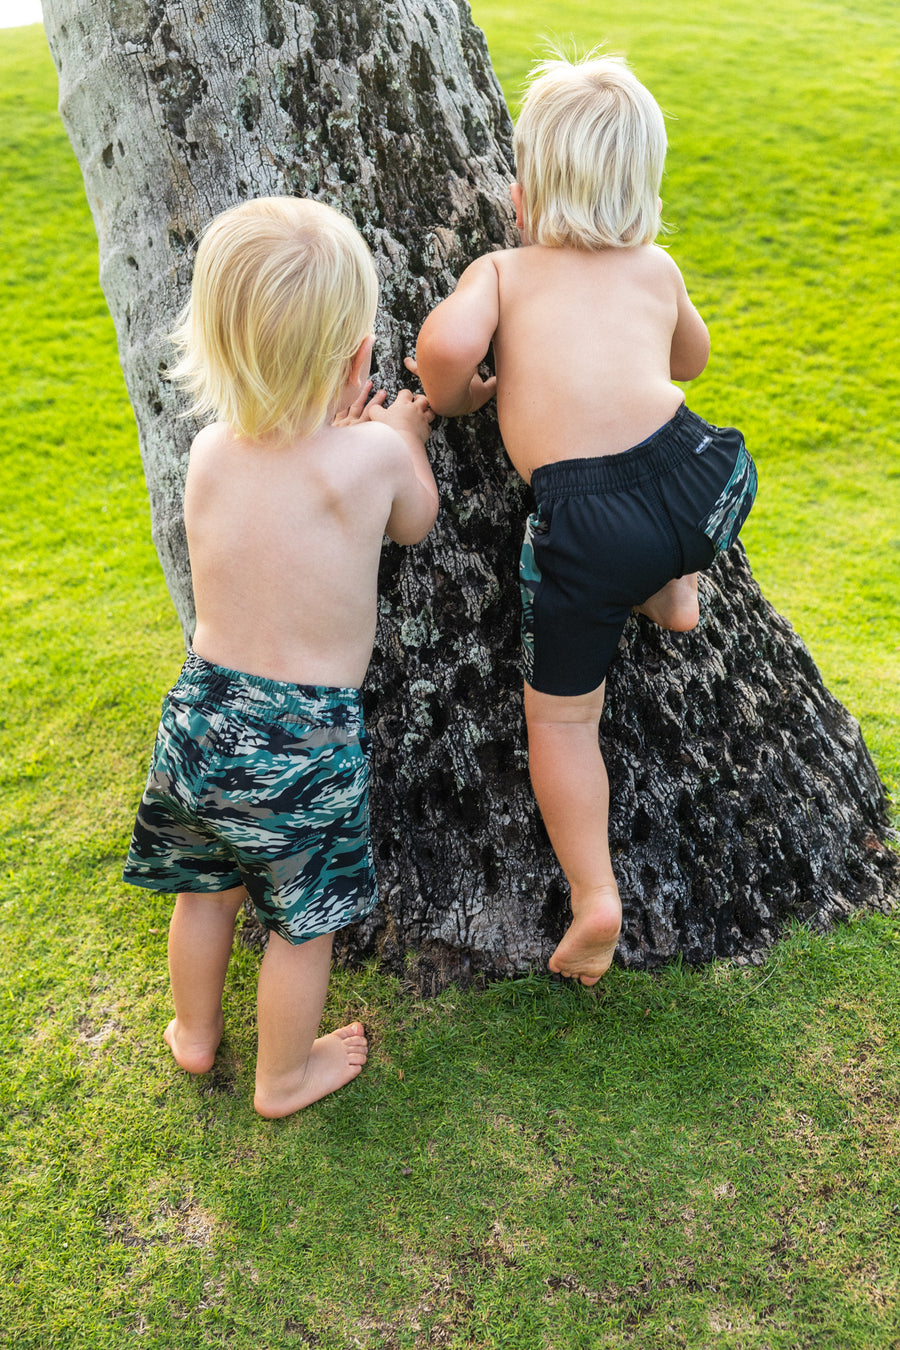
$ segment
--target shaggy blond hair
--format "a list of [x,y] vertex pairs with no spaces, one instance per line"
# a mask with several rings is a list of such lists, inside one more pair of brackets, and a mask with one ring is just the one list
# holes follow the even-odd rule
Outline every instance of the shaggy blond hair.
[[265,197],[233,207],[216,217],[204,232],[196,256],[190,300],[171,338],[180,357],[168,375],[192,396],[191,413],[224,421],[243,437],[284,439],[313,434],[322,426],[349,373],[350,362],[374,324],[378,292],[377,276],[369,249],[351,221],[323,203],[289,197]]
[[593,250],[612,247],[633,247],[654,241],[660,229],[659,192],[667,145],[663,114],[649,91],[638,81],[623,58],[609,55],[572,62],[560,55],[535,65],[515,128],[514,145],[518,181],[522,188],[525,227],[530,243]]

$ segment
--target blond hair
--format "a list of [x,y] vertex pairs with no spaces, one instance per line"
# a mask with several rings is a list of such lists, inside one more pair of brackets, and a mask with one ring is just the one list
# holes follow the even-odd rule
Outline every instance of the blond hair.
[[653,96],[636,78],[623,58],[609,55],[572,62],[560,55],[535,65],[515,128],[514,145],[518,181],[522,188],[525,229],[530,242],[553,247],[570,247],[593,250],[611,247],[633,247],[654,241],[660,229],[659,192],[667,147],[663,115]]
[[168,375],[192,396],[190,412],[203,418],[211,414],[248,438],[310,436],[322,426],[349,373],[349,364],[374,324],[379,284],[369,249],[351,221],[322,202],[288,197],[265,197],[234,206],[216,217],[204,232],[196,256],[190,299],[171,338],[180,357]]

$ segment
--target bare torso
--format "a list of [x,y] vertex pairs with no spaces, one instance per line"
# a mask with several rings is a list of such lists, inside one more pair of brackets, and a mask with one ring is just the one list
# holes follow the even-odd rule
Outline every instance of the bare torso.
[[683,392],[672,382],[671,353],[684,288],[678,270],[665,253],[655,246],[589,251],[531,246],[489,255],[498,273],[499,321],[493,337],[499,421],[506,449],[517,470],[527,481],[537,466],[564,459],[613,454],[632,448],[669,420],[683,401]]
[[394,431],[373,423],[354,427],[324,427],[316,436],[281,447],[241,441],[222,423],[204,429],[193,444],[185,497],[185,515],[197,616],[193,649],[210,662],[274,679],[316,685],[359,687],[371,656],[376,624],[376,589],[379,554],[398,486],[411,471],[408,453]]

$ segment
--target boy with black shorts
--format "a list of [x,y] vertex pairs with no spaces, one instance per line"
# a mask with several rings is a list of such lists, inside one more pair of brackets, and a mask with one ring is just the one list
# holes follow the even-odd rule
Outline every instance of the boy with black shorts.
[[[510,188],[524,247],[484,255],[465,271],[454,292],[425,320],[410,369],[418,373],[432,409],[445,417],[473,412],[496,394],[501,434],[513,465],[534,491],[536,509],[528,520],[520,565],[526,715],[531,779],[549,836],[571,888],[572,923],[549,961],[550,969],[588,985],[596,983],[612,960],[621,925],[621,908],[608,845],[608,782],[597,738],[607,671],[632,608],[671,630],[688,631],[699,622],[697,574],[734,541],[756,495],[756,471],[738,430],[719,428],[690,413],[675,382],[691,380],[705,369],[709,336],[672,258],[653,242],[659,230],[659,191],[666,150],[664,120],[656,102],[619,57],[572,62],[557,58],[537,66],[517,122],[514,144],[518,180]],[[492,344],[496,375],[482,380],[478,368]]]
[[223,1029],[222,995],[237,914],[248,895],[269,935],[258,983],[258,1050],[254,1107],[265,1117],[286,1116],[346,1084],[360,1072],[368,1054],[364,1028],[357,1022],[317,1036],[328,986],[333,933],[370,912],[377,898],[368,820],[369,742],[363,725],[360,692],[375,636],[378,564],[384,533],[402,545],[416,543],[430,531],[438,510],[437,491],[424,449],[433,416],[424,398],[403,390],[389,408],[368,381],[378,285],[367,245],[347,218],[321,203],[286,197],[254,200],[222,213],[208,228],[198,248],[190,302],[174,338],[182,354],[171,377],[193,395],[193,412],[217,418],[199,433],[191,448],[184,507],[197,618],[191,653],[167,698],[125,872],[127,882],[177,896],[169,933],[169,967],[175,1014],[164,1036],[179,1066],[194,1074],[211,1068]]

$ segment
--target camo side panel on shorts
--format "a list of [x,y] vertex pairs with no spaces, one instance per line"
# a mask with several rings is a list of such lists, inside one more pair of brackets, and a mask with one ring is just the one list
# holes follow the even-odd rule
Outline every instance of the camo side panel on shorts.
[[541,570],[535,556],[535,540],[547,531],[547,524],[542,518],[540,505],[537,510],[527,518],[524,538],[519,561],[519,573],[521,608],[521,637],[522,671],[525,680],[531,684],[534,668],[534,606],[535,596],[542,577]]
[[699,528],[711,541],[718,552],[725,552],[736,540],[755,500],[758,484],[756,467],[739,433],[734,432],[740,443],[732,474],[706,518],[700,523]]
[[368,822],[369,740],[363,726],[359,691],[280,684],[211,666],[191,654],[177,685],[167,698],[125,872],[125,880],[153,890],[215,892],[243,883],[263,925],[294,943],[339,929],[369,913],[378,899]]

